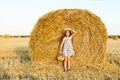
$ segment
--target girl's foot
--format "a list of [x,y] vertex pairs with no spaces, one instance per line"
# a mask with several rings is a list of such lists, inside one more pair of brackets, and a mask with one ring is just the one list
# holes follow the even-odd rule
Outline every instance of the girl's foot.
[[67,72],[67,70],[64,70],[64,72]]
[[68,71],[72,70],[70,69],[66,70]]

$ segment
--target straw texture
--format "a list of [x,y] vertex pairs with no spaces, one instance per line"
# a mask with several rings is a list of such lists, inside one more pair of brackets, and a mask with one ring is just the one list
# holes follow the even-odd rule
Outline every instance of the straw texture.
[[32,32],[30,38],[30,48],[32,60],[39,60],[48,59],[51,61],[55,61],[56,57],[57,53],[58,54],[61,41],[63,37],[64,31],[64,29],[68,27],[75,30],[77,33],[75,37],[73,39],[73,45],[76,55],[74,57],[82,62],[86,62],[85,63],[89,61],[89,63],[95,63],[102,62],[105,58],[106,52],[106,48],[107,34],[106,29],[100,18],[94,14],[86,10],[76,9],[64,9],[62,10],[53,11],[45,15],[39,19]]

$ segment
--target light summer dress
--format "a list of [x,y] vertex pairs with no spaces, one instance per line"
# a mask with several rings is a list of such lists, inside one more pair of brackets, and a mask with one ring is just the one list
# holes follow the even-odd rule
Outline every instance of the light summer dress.
[[62,55],[69,56],[73,56],[71,55],[75,53],[74,52],[72,44],[72,37],[65,37],[63,41],[64,41],[62,53],[64,54]]

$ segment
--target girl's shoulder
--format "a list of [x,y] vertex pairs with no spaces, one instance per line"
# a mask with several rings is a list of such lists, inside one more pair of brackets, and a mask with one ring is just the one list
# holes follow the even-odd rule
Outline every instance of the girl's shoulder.
[[64,36],[63,41],[64,41],[69,38],[65,37]]
[[65,37],[62,39],[65,40],[67,38]]
[[65,37],[62,39],[63,43],[64,43],[66,39],[66,37]]

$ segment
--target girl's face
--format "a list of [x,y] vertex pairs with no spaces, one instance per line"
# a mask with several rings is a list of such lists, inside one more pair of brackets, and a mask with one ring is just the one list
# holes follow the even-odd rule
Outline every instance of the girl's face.
[[70,31],[66,31],[66,36],[69,37],[70,35]]

